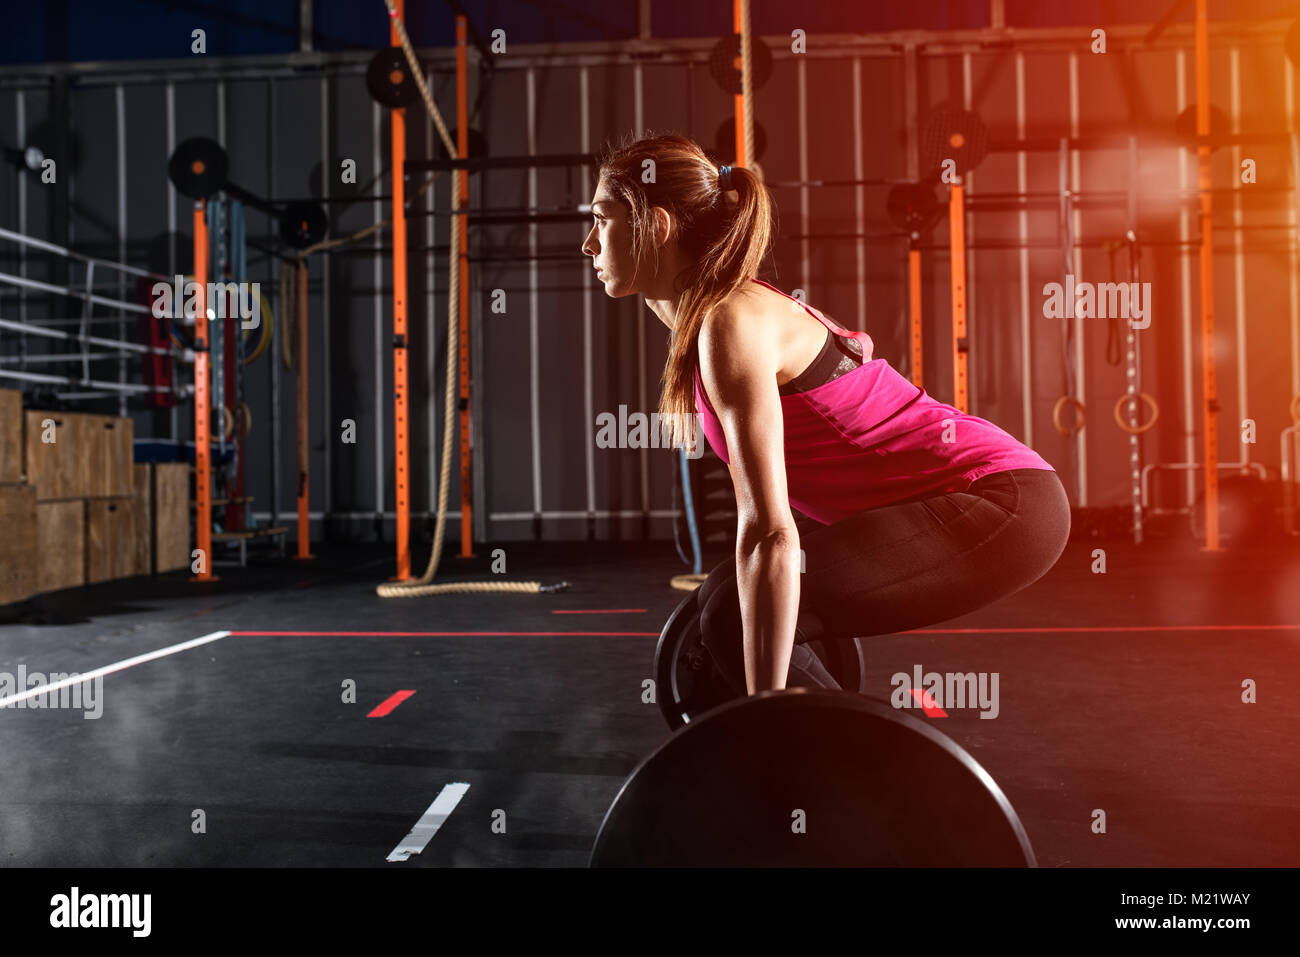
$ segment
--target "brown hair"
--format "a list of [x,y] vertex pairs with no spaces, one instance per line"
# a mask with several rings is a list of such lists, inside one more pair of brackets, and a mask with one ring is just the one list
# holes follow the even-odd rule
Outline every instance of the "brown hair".
[[748,169],[732,166],[730,180],[735,197],[720,190],[718,168],[695,141],[676,134],[648,135],[639,139],[627,136],[621,144],[605,146],[597,156],[598,173],[611,193],[628,208],[632,235],[632,256],[639,269],[644,254],[657,272],[659,248],[653,233],[652,208],[663,207],[676,224],[678,242],[692,264],[675,278],[674,291],[680,293],[677,320],[661,379],[660,416],[671,423],[673,442],[687,440],[683,427],[695,411],[693,373],[698,360],[698,337],[705,318],[714,308],[755,275],[770,246],[774,209],[762,181]]

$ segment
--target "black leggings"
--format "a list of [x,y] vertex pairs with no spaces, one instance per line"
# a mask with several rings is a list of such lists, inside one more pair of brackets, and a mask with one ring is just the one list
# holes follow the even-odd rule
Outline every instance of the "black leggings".
[[[797,522],[806,563],[801,583],[796,639],[787,686],[839,688],[816,656],[802,644],[814,640],[830,641],[902,632],[956,618],[1020,591],[1043,576],[1063,553],[1070,529],[1070,509],[1065,491],[1055,471],[1016,468],[981,477],[966,492],[942,494],[869,509],[827,526],[804,518]],[[702,638],[722,675],[738,695],[746,692],[740,609],[734,556],[711,571],[699,592]]]

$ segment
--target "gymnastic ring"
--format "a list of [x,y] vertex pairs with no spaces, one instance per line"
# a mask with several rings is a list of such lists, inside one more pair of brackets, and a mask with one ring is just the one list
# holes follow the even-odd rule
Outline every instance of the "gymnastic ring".
[[[265,352],[273,338],[273,328],[275,317],[266,295],[259,290],[259,295],[261,314],[258,329],[259,337],[253,352],[244,358],[243,364],[248,365],[257,359]],[[246,330],[245,340],[251,332]]]
[[707,578],[707,574],[683,574],[672,577],[670,584],[674,589],[686,591],[695,591],[700,587]]
[[[1082,403],[1070,396],[1064,395],[1058,399],[1053,408],[1053,423],[1059,434],[1065,436],[1082,431],[1086,421],[1086,413]],[[1073,429],[1065,429],[1061,422],[1061,411],[1066,403],[1072,403],[1077,410],[1076,425]]]
[[[221,410],[222,414],[222,441],[229,441],[234,432],[235,425],[233,413],[229,407],[223,406]],[[217,437],[214,433],[213,438]]]
[[239,436],[241,441],[245,440],[251,431],[251,409],[247,403],[241,401],[239,405]]
[[287,263],[282,263],[280,275],[279,292],[280,309],[278,311],[281,360],[285,371],[291,371],[294,363],[293,356],[294,326],[293,317],[296,311],[295,300],[296,281],[293,267]]
[[1145,424],[1135,428],[1125,423],[1121,417],[1120,406],[1129,399],[1129,395],[1121,395],[1114,406],[1114,414],[1115,420],[1120,429],[1131,434],[1141,434],[1152,428],[1158,419],[1159,413],[1159,407],[1155,399],[1149,394],[1145,392],[1139,392],[1139,397],[1150,405],[1152,412],[1150,420]]
[[1295,424],[1300,425],[1300,394],[1297,394],[1290,403],[1290,414]]

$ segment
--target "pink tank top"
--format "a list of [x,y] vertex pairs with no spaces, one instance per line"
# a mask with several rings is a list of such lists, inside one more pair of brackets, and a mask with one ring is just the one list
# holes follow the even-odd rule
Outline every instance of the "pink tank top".
[[[863,510],[913,498],[965,490],[982,476],[1013,469],[1029,468],[1055,471],[1041,456],[992,423],[938,401],[906,379],[882,358],[873,359],[873,342],[867,333],[849,331],[806,304],[801,305],[834,333],[858,340],[863,345],[863,365],[811,390],[781,397],[788,494],[791,505],[809,517],[828,525]],[[720,421],[706,393],[697,365],[694,375],[698,423],[714,452],[725,462],[731,463]],[[760,279],[754,281],[798,301]]]

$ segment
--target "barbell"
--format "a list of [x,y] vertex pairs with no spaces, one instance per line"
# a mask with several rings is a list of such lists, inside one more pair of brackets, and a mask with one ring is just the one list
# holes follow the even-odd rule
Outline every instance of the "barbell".
[[631,772],[603,818],[589,861],[591,867],[634,866],[790,867],[795,866],[912,866],[1037,867],[1033,849],[1013,806],[987,771],[957,743],[924,720],[853,691],[866,689],[862,642],[810,642],[845,691],[793,688],[738,698],[725,684],[701,642],[698,593],[692,593],[675,609],[664,626],[654,655],[658,700],[674,734]]
[[989,774],[961,746],[923,720],[858,694],[798,688],[759,694],[724,703],[679,729],[631,773],[604,816],[589,862],[591,867],[801,867],[805,866],[1036,867],[1034,852],[1014,808]]

